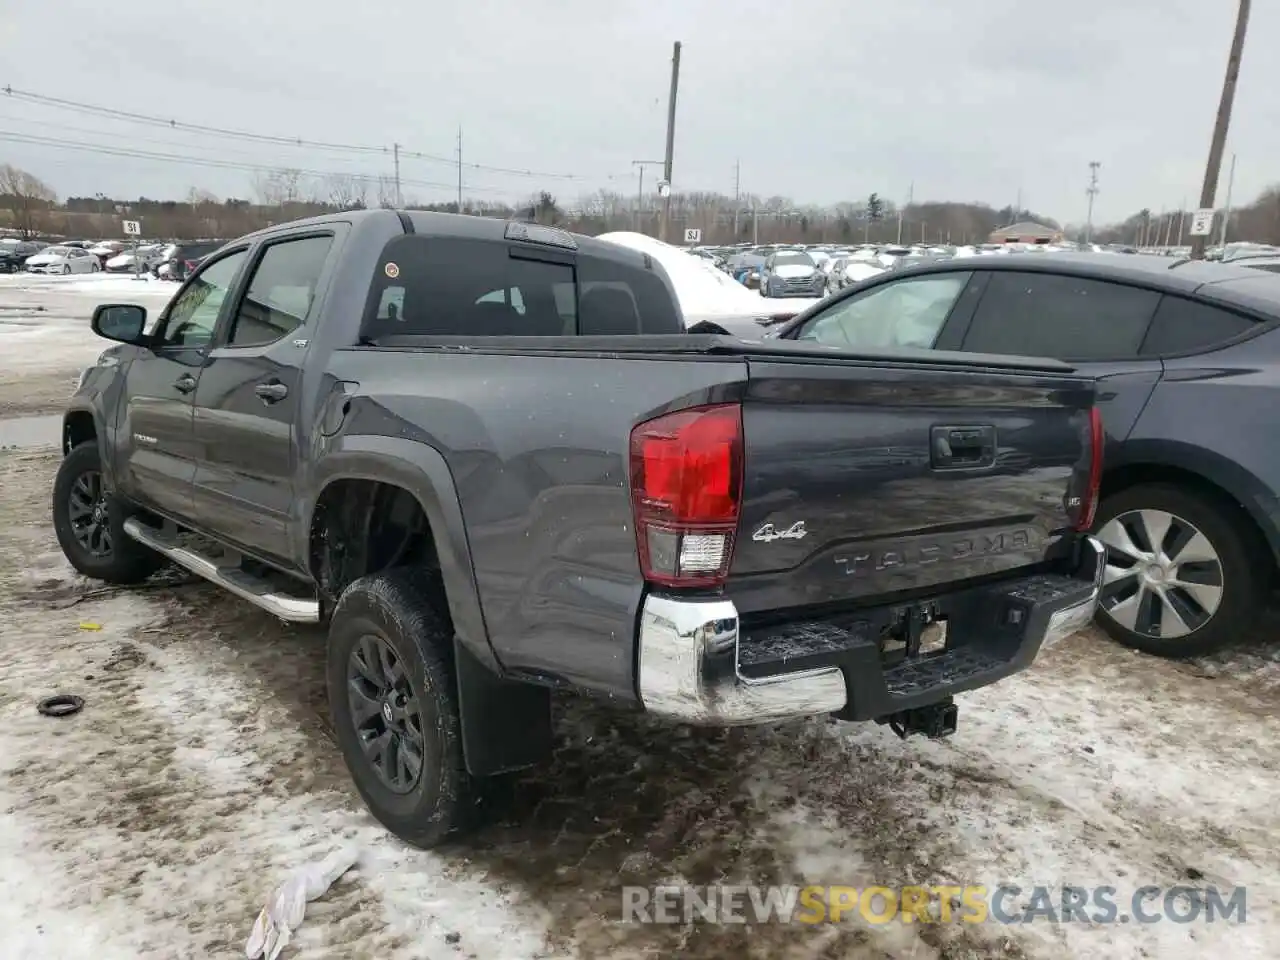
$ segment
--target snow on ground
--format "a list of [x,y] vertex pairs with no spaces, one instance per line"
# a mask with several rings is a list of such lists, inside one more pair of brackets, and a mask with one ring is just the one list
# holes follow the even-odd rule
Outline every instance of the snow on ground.
[[79,372],[94,361],[110,344],[93,334],[89,326],[93,310],[99,303],[130,302],[145,306],[151,313],[162,309],[179,285],[147,278],[136,282],[131,276],[101,275],[62,277],[0,274],[0,418],[58,413],[75,386]]
[[[955,960],[985,958],[1270,958],[1280,913],[1280,646],[1272,642],[1187,665],[1126,652],[1089,631],[1052,650],[1030,672],[960,699],[960,732],[946,743],[899,742],[883,727],[816,721],[732,731],[682,729],[570,699],[557,705],[557,750],[552,762],[503,784],[492,802],[491,824],[474,837],[431,853],[409,850],[385,834],[360,807],[333,742],[324,705],[322,631],[280,623],[207,585],[169,573],[137,590],[112,590],[74,576],[56,550],[47,505],[55,452],[0,453],[0,807],[0,956],[58,960],[235,956],[267,891],[295,869],[351,842],[362,850],[359,865],[310,909],[288,958],[693,957]],[[1144,884],[1248,885],[1247,924],[864,924],[670,927],[620,923],[622,884],[695,883],[947,884],[1114,885],[1124,897]],[[85,696],[86,710],[72,718],[49,721],[33,710],[38,696],[65,691]]]
[[684,315],[691,320],[712,320],[718,317],[736,317],[786,312],[797,313],[818,302],[820,298],[767,299],[747,288],[703,259],[689,255],[681,248],[665,243],[643,234],[622,231],[602,234],[598,238],[650,254],[664,267],[675,289]]

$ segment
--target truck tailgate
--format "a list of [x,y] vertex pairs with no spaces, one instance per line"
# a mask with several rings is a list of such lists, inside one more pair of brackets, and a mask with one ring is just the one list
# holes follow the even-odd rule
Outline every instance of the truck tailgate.
[[928,593],[930,587],[1003,573],[1044,562],[1073,522],[1068,502],[1089,470],[1093,381],[1068,373],[943,364],[933,368],[752,357],[742,415],[745,441],[742,511],[727,591],[742,613]]

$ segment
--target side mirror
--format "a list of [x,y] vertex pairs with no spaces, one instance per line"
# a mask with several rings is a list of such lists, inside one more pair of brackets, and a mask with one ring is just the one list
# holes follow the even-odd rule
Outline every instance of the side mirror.
[[139,344],[143,343],[147,314],[146,309],[140,306],[127,304],[99,305],[94,312],[91,325],[94,332],[103,338],[129,344]]

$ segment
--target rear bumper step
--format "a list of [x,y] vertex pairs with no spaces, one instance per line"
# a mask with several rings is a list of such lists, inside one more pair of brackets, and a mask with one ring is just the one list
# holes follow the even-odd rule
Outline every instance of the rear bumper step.
[[245,571],[237,563],[220,565],[218,561],[181,544],[167,532],[145,524],[134,516],[124,521],[124,531],[132,538],[161,554],[174,563],[244,599],[287,622],[316,623],[321,619],[318,600],[292,596],[278,591],[275,587]]
[[1105,565],[1105,550],[1090,536],[1082,540],[1078,568],[1072,576],[1041,574],[949,594],[931,603],[947,621],[947,648],[885,666],[878,638],[880,632],[872,620],[810,621],[745,631],[730,600],[688,600],[651,593],[643,605],[639,642],[639,691],[648,711],[686,722],[711,725],[743,725],[827,713],[849,720],[874,719],[937,703],[954,694],[983,686],[1028,667],[1040,652],[1088,625],[1095,611]]

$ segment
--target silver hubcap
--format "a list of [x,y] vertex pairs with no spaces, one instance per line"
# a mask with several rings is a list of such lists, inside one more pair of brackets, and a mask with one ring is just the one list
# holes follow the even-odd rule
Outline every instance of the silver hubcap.
[[1209,540],[1194,526],[1178,516],[1163,511],[1147,509],[1120,514],[1102,527],[1097,534],[1108,550],[1100,607],[1104,613],[1125,629],[1147,637],[1168,639],[1186,636],[1207,624],[1219,607],[1223,592],[1222,562]]

